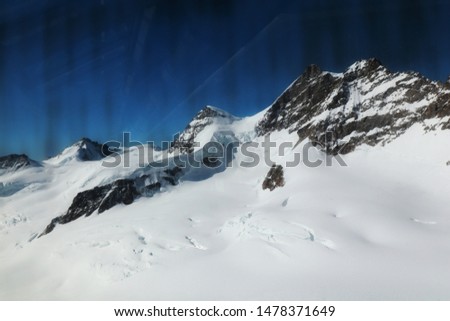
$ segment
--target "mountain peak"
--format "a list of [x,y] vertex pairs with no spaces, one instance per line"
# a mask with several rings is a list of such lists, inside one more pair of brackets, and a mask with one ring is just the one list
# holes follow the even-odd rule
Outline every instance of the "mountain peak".
[[50,162],[54,162],[58,164],[63,164],[68,162],[72,160],[85,161],[99,160],[111,154],[108,149],[108,146],[104,145],[85,137],[84,137],[79,140],[70,146],[65,149],[59,154],[57,156],[50,159]]
[[375,71],[381,67],[385,68],[384,67],[381,62],[381,61],[375,58],[369,58],[371,59],[366,59],[360,60],[354,63],[349,67],[347,69],[344,74],[353,74],[357,77],[365,76]]
[[95,144],[99,144],[95,141],[91,140],[91,139],[86,137],[82,137],[80,140],[75,143],[76,144],[88,144],[90,143]]
[[0,157],[0,169],[18,169],[31,166],[39,166],[39,164],[35,161],[29,158],[27,155],[23,154],[11,154],[6,156]]
[[312,64],[307,67],[302,75],[303,78],[308,79],[313,78],[319,76],[322,72],[322,71],[319,66],[315,64]]
[[183,131],[175,140],[172,144],[172,150],[177,149],[188,152],[193,151],[194,142],[198,137],[202,133],[210,138],[221,126],[230,124],[239,119],[241,119],[217,107],[207,105],[201,109]]
[[229,118],[233,119],[238,118],[219,108],[210,105],[206,105],[205,107],[200,110],[194,118],[194,120],[198,120],[208,118]]

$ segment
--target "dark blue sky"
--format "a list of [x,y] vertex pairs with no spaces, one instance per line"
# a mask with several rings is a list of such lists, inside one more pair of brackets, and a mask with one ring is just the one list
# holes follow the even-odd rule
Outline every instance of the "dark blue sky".
[[133,139],[144,141],[168,139],[183,128],[196,112],[206,104],[218,106],[240,116],[250,115],[266,107],[312,62],[326,70],[341,71],[355,60],[377,56],[391,70],[416,70],[435,80],[446,80],[450,72],[450,1],[423,0],[330,1],[246,0],[88,0],[84,1],[44,0],[0,1],[0,155],[11,153],[26,153],[39,160],[57,154],[62,148],[85,136],[100,141],[120,138],[123,131],[130,131]]

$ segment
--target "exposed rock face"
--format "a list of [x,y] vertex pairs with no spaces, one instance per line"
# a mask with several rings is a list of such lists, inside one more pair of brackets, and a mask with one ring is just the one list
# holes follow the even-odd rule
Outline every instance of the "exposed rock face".
[[237,118],[226,112],[218,108],[210,106],[206,106],[197,114],[187,126],[181,134],[176,138],[171,147],[171,151],[177,150],[183,153],[189,153],[193,151],[195,146],[194,147],[195,140],[198,134],[202,131],[209,125],[216,121],[220,123],[230,123]]
[[[287,129],[297,131],[300,140],[308,138],[330,154],[351,152],[357,146],[364,143],[371,145],[387,142],[401,134],[413,124],[434,117],[443,118],[450,115],[450,90],[443,84],[429,80],[417,73],[410,72],[402,73],[389,72],[376,58],[357,62],[351,66],[342,74],[323,72],[315,65],[309,66],[301,77],[296,80],[274,103],[257,126],[258,135],[264,135],[275,130]],[[450,128],[448,120],[442,119],[441,128]]]
[[266,176],[265,180],[263,181],[262,188],[263,190],[268,189],[272,192],[275,188],[284,186],[285,183],[284,178],[283,167],[280,165],[273,164],[271,168]]
[[99,214],[109,209],[118,204],[130,204],[140,195],[135,188],[133,180],[123,179],[114,182],[114,183],[94,188],[77,194],[68,210],[64,215],[54,218],[41,235],[41,236],[49,233],[54,229],[57,224],[65,224],[73,221],[83,216],[89,216],[97,210]]
[[123,179],[117,181],[113,183],[109,192],[103,200],[100,205],[98,209],[99,214],[109,209],[118,204],[123,204],[128,205],[132,203],[137,197],[141,195],[136,189],[135,185],[133,180],[127,179]]
[[174,178],[178,178],[182,173],[183,172],[182,168],[176,166],[170,169],[170,168],[164,170],[164,173]]
[[173,186],[178,184],[178,181],[180,177],[181,177],[183,172],[182,168],[175,166],[174,168],[170,169],[166,169],[163,171],[166,175],[161,178],[168,182]]
[[173,168],[164,170],[165,175],[161,176],[161,180],[155,182],[147,183],[151,176],[146,175],[133,179],[121,179],[109,184],[97,187],[78,193],[66,213],[53,219],[40,236],[45,235],[53,231],[57,224],[65,224],[73,221],[83,216],[89,216],[98,210],[98,215],[119,204],[123,204],[128,205],[133,203],[135,199],[142,196],[147,197],[151,197],[161,189],[165,184],[176,185],[182,173],[181,168],[175,167]]
[[1,157],[0,158],[0,170],[15,170],[27,167],[34,166],[39,166],[39,163],[35,161],[30,159],[27,155],[23,154],[17,155],[19,154],[13,154]]

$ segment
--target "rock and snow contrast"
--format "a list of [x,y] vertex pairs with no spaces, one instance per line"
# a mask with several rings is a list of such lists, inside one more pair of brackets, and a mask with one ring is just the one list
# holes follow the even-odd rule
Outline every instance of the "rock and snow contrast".
[[[41,162],[33,161],[23,154],[0,157],[0,298],[4,299],[195,300],[385,300],[450,300],[450,165],[450,88],[448,83],[434,82],[414,72],[391,72],[376,59],[358,61],[342,73],[325,72],[313,64],[270,106],[254,116],[239,118],[209,105],[198,113],[168,149],[161,150],[150,147],[112,150],[88,139],[83,139],[53,158]],[[220,159],[213,150],[223,145],[226,158]],[[104,166],[128,157],[128,165]],[[263,147],[268,138],[276,147]],[[154,156],[142,163],[142,154]]]

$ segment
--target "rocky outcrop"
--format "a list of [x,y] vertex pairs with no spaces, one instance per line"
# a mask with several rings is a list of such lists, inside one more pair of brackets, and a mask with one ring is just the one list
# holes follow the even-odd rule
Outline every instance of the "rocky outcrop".
[[450,75],[444,85],[447,89],[450,89]]
[[162,179],[169,183],[173,186],[177,185],[178,183],[179,178],[182,176],[183,172],[182,168],[176,166],[171,169],[166,169],[163,171],[165,174],[166,175],[162,176]]
[[273,164],[265,178],[262,184],[262,188],[263,190],[268,189],[272,192],[275,188],[284,186],[285,182],[284,177],[283,167],[280,165]]
[[53,231],[57,224],[65,224],[73,221],[83,216],[89,216],[97,210],[99,214],[109,209],[118,204],[130,205],[140,194],[136,189],[133,180],[125,179],[121,180],[118,180],[113,183],[102,186],[96,187],[92,189],[78,193],[73,200],[71,205],[65,214],[53,219],[41,235],[45,235]]
[[136,189],[134,181],[129,179],[123,179],[117,181],[113,183],[109,192],[104,198],[100,204],[98,208],[98,212],[99,214],[113,207],[118,204],[122,204],[127,205],[131,204],[137,197],[141,195]]
[[119,204],[130,205],[139,197],[150,197],[160,191],[161,187],[167,184],[176,185],[182,173],[182,169],[177,167],[173,168],[164,170],[164,175],[160,176],[160,181],[152,181],[151,175],[143,175],[134,179],[120,179],[108,184],[78,193],[73,200],[69,208],[65,214],[54,218],[41,234],[40,237],[53,231],[57,224],[66,224],[84,216],[87,217],[96,212],[100,214]]
[[[338,74],[321,71],[319,67],[312,65],[274,102],[256,128],[258,135],[264,135],[276,130],[287,129],[291,132],[296,131],[300,140],[308,139],[328,153],[335,154],[339,153],[343,154],[353,151],[358,145],[365,144],[372,145],[388,142],[401,134],[413,124],[437,117],[442,118],[450,115],[450,91],[446,85],[432,81],[415,72],[395,73],[387,70],[378,59],[361,60],[349,67],[344,73]],[[439,127],[445,129],[450,127],[450,122],[443,120]]]

